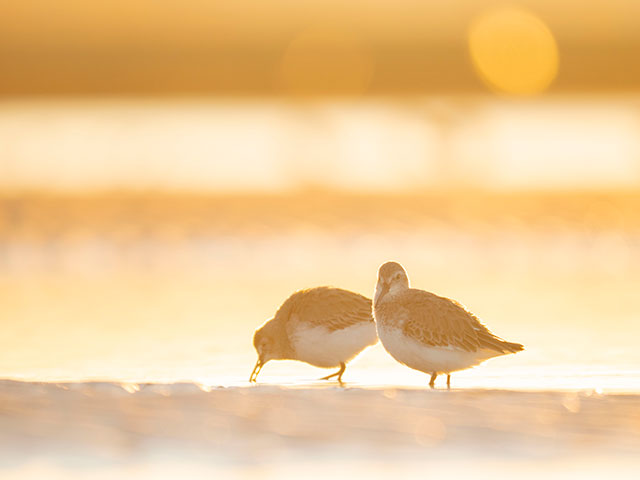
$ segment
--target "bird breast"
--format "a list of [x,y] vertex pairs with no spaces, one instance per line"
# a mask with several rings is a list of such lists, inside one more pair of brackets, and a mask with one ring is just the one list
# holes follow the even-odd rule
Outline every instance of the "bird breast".
[[331,330],[323,326],[316,326],[309,328],[301,328],[292,333],[290,337],[295,353],[296,360],[303,361],[315,366],[327,368],[336,367],[342,362],[347,362],[352,359],[365,348],[377,342],[376,328],[374,322],[359,322],[361,323],[339,330]]

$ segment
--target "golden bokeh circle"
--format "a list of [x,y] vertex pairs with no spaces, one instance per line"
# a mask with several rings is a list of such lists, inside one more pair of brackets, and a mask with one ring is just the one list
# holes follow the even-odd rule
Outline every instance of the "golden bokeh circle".
[[471,23],[468,34],[469,49],[472,62],[480,78],[492,89],[499,92],[518,95],[530,95],[542,92],[550,85],[557,76],[559,63],[559,56],[557,44],[552,32],[542,20],[532,13],[522,9],[513,7],[505,7],[489,11],[479,16]]

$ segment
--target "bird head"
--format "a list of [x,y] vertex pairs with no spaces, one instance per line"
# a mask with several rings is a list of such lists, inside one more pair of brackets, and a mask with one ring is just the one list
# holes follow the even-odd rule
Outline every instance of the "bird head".
[[278,343],[276,338],[274,338],[273,319],[268,321],[254,333],[253,341],[254,347],[258,355],[258,359],[250,377],[250,382],[255,382],[259,373],[262,368],[268,361],[277,357],[277,347]]
[[405,269],[398,262],[386,262],[378,269],[378,277],[374,299],[374,307],[378,305],[389,292],[396,292],[396,291],[409,288],[409,280]]

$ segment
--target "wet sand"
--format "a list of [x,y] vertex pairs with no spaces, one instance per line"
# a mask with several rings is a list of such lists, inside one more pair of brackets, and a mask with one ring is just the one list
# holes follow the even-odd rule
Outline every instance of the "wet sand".
[[256,386],[222,388],[194,384],[34,383],[5,380],[0,383],[0,476],[4,479],[36,478],[46,472],[47,478],[106,478],[175,478],[188,472],[188,478],[306,478],[324,477],[332,473],[380,478],[398,474],[405,478],[423,478],[428,474],[473,474],[475,479],[499,476],[570,478],[595,478],[612,471],[620,478],[633,478],[640,464],[640,395],[544,391],[540,392],[466,389],[440,390],[396,388],[366,388],[320,384],[300,387]]

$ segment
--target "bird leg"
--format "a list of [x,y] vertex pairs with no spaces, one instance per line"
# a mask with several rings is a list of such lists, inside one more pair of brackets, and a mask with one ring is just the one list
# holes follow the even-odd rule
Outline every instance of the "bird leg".
[[449,374],[447,374],[447,389],[448,389],[452,388],[450,386],[451,375]]
[[346,368],[346,364],[343,362],[341,362],[341,368],[338,375],[337,379],[340,384],[342,384],[342,376]]
[[430,378],[429,386],[433,389],[434,388],[434,384],[437,377],[437,373],[433,372]]
[[339,371],[324,377],[323,377],[318,380],[327,380],[337,376],[337,379],[340,384],[342,384],[342,376],[346,368],[345,362],[341,362]]

